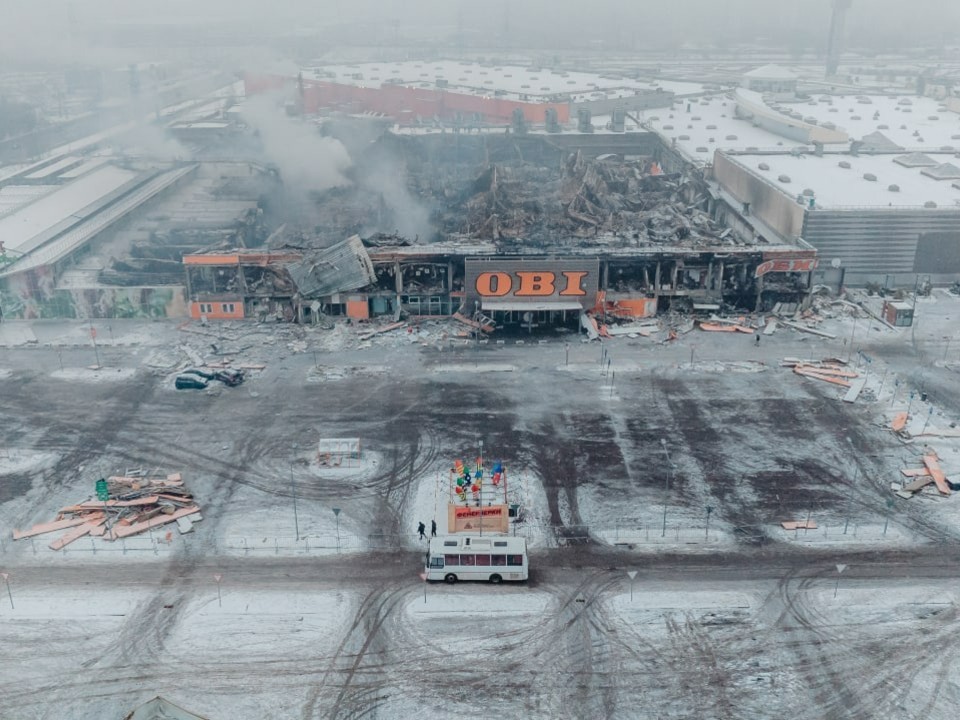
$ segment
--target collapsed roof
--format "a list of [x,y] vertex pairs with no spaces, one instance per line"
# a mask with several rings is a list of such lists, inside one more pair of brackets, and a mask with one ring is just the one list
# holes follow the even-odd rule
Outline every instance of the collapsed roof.
[[376,276],[373,264],[359,235],[353,235],[344,241],[322,250],[313,252],[300,261],[288,264],[287,269],[297,288],[298,294],[303,298],[317,298],[339,292],[355,290],[375,282]]

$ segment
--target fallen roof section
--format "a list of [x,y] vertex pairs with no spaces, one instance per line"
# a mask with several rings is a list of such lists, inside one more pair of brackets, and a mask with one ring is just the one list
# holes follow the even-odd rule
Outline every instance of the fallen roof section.
[[296,286],[301,297],[306,298],[321,297],[336,293],[358,289],[376,282],[374,266],[359,235],[353,235],[347,240],[315,253],[298,262],[288,264],[287,269]]

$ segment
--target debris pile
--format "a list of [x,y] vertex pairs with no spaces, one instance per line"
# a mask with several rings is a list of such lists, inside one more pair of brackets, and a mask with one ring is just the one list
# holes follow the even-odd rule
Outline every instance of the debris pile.
[[64,530],[64,534],[49,544],[50,549],[59,550],[80,538],[88,535],[111,541],[140,534],[175,521],[181,534],[191,532],[193,523],[201,520],[200,510],[191,493],[185,486],[180,473],[158,477],[148,476],[141,471],[129,471],[123,476],[115,476],[97,482],[97,498],[61,508],[54,520],[36,525],[26,530],[13,530],[13,541]]
[[948,480],[940,464],[940,458],[932,448],[926,448],[922,457],[923,468],[905,468],[901,469],[902,476],[914,479],[905,484],[900,489],[895,490],[895,494],[906,499],[922,491],[929,485],[934,485],[940,496],[949,496],[954,489],[960,489],[960,484]]
[[559,174],[551,168],[526,164],[518,166],[490,165],[466,188],[458,204],[454,203],[444,218],[444,232],[470,237],[500,240],[551,241],[558,237],[575,238],[614,236],[633,246],[656,244],[677,245],[697,245],[736,244],[738,240],[732,231],[724,229],[699,207],[706,198],[705,190],[690,203],[682,199],[686,183],[695,182],[675,174],[650,174],[649,161],[612,161],[604,158],[588,159],[579,151],[569,155]]
[[787,357],[781,363],[781,367],[791,367],[796,374],[820,380],[844,387],[851,387],[851,380],[859,377],[859,373],[852,371],[845,367],[846,362],[836,359],[828,359],[820,361],[805,360]]
[[738,332],[748,334],[754,334],[755,332],[753,328],[749,326],[745,317],[740,317],[736,319],[726,319],[714,315],[707,321],[699,321],[699,326],[701,330],[711,332]]
[[836,358],[830,358],[819,361],[807,360],[787,357],[781,363],[781,367],[791,367],[796,374],[809,378],[822,381],[848,389],[842,399],[846,402],[854,403],[866,387],[867,378],[847,367],[847,362]]

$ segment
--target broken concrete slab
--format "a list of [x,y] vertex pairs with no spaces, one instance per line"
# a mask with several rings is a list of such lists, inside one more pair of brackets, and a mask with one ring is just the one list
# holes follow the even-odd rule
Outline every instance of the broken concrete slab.
[[193,531],[193,522],[189,516],[177,518],[176,523],[180,534],[185,534],[189,533]]
[[790,327],[799,331],[830,339],[835,339],[836,335],[831,333],[813,328],[797,323],[784,320],[779,321],[785,326]]
[[910,493],[914,493],[934,482],[933,477],[929,475],[924,475],[903,486],[902,490]]
[[862,377],[853,380],[850,384],[850,387],[848,391],[842,399],[844,402],[851,403],[855,402],[866,385],[867,379]]

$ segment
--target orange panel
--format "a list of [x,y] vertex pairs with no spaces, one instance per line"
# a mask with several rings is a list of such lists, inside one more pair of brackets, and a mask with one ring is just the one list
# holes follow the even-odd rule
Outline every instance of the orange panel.
[[237,254],[217,254],[207,253],[200,255],[183,255],[183,263],[186,265],[239,265],[241,257]]
[[923,459],[925,465],[933,479],[939,492],[943,495],[950,495],[951,491],[946,481],[945,475],[939,465],[936,455],[926,455]]
[[355,319],[369,319],[370,315],[368,302],[365,298],[364,300],[348,300],[346,303],[346,312],[348,317]]
[[[238,299],[237,300],[221,301],[192,301],[190,304],[190,316],[194,319],[200,319],[204,316],[211,320],[222,319],[244,319],[244,308],[242,300]],[[209,309],[205,308],[210,305]]]
[[655,316],[657,312],[657,302],[656,298],[644,298],[628,298],[611,301],[607,303],[607,313],[619,317],[646,318]]

